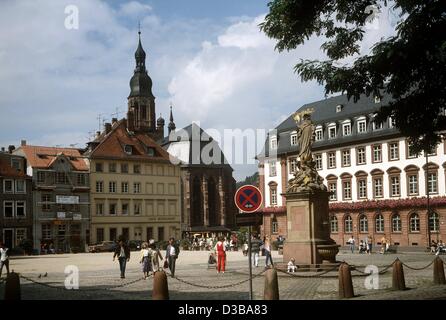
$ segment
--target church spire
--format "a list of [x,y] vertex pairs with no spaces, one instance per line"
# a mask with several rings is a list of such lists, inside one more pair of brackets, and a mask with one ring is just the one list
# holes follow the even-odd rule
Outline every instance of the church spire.
[[170,133],[176,129],[176,124],[175,126],[172,110],[172,103],[170,106],[170,119],[169,119],[170,121],[168,125],[168,133],[170,136]]

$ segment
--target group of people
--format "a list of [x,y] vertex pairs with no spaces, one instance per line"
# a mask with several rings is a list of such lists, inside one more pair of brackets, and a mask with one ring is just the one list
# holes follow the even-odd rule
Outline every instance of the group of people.
[[[154,239],[148,242],[144,242],[141,247],[140,256],[139,260],[143,274],[144,279],[146,279],[153,273],[160,270],[169,268],[172,277],[176,276],[175,275],[176,259],[178,258],[180,250],[178,244],[173,237],[169,239],[169,243],[167,246],[163,266],[161,267],[160,263],[163,259],[160,249],[156,247]],[[124,279],[125,277],[126,264],[130,261],[130,249],[127,243],[122,239],[120,239],[113,255],[113,261],[118,258],[120,268],[121,278]]]
[[[253,235],[251,239],[251,247],[252,263],[254,267],[258,267],[259,263],[259,255],[262,248],[264,253],[265,259],[265,268],[269,268],[270,265],[273,265],[272,254],[272,250],[270,238],[268,236],[264,237],[264,242],[261,241],[258,235]],[[214,253],[210,253],[208,264],[216,264],[217,273],[224,273],[226,268],[226,252],[229,251],[224,237],[219,237],[217,242],[214,248]],[[244,255],[247,255],[248,251],[248,244],[245,242],[243,250]]]
[[[212,237],[208,238],[202,237],[200,238],[197,236],[193,238],[192,242],[192,246],[193,250],[208,250],[213,251],[217,242],[220,241],[220,237]],[[228,237],[223,237],[223,244],[225,248],[226,251],[236,251],[237,249],[237,241],[235,238],[231,237],[231,239],[226,238]]]
[[[357,248],[359,254],[360,253],[364,253],[371,254],[373,251],[373,239],[371,236],[367,236],[365,239],[361,240],[360,241]],[[354,237],[353,236],[348,239],[347,243],[350,247],[351,252],[354,253],[356,249],[356,241]]]
[[431,253],[436,253],[434,254],[438,256],[441,253],[446,253],[446,244],[441,240],[440,240],[437,242],[433,240],[432,239],[430,249],[431,247]]

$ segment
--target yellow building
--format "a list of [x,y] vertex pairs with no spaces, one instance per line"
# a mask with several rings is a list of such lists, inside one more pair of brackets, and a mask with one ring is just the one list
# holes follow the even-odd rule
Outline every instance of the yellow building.
[[113,123],[106,123],[104,132],[98,133],[95,140],[88,143],[87,155],[90,163],[91,203],[91,232],[90,239],[92,243],[117,239],[121,235],[128,240],[145,240],[153,239],[157,241],[166,240],[172,236],[176,238],[180,238],[180,167],[172,164],[169,159],[169,154],[145,133],[129,131],[126,118],[119,121],[113,118]]

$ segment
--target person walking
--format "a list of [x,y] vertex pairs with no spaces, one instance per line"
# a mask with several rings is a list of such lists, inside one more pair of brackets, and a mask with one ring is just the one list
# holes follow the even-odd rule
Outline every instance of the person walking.
[[217,257],[217,272],[220,273],[220,272],[225,273],[226,257],[226,248],[223,239],[223,237],[220,237],[219,240],[216,245],[215,249]]
[[369,235],[367,238],[367,243],[368,253],[371,254],[372,254],[373,244],[373,240],[372,236]]
[[176,260],[178,258],[179,252],[179,247],[176,243],[174,238],[172,236],[169,240],[169,243],[167,247],[166,252],[165,258],[168,262],[169,269],[171,273],[171,277],[174,277],[175,274]]
[[353,254],[355,250],[355,240],[353,236],[351,236],[348,241],[349,246],[350,244],[350,249]]
[[160,261],[164,260],[159,249],[156,245],[154,240],[150,238],[149,243],[149,247],[151,248],[152,252],[151,261],[152,259],[152,268],[154,273],[162,269],[160,265]]
[[261,241],[258,236],[253,236],[251,242],[251,252],[253,260],[253,266],[258,267],[259,255],[261,243]]
[[269,263],[267,262],[271,262],[271,266],[273,266],[272,254],[271,250],[272,250],[271,246],[271,242],[269,236],[266,236],[265,238],[264,247],[266,259],[265,262],[265,268],[267,268],[269,267]]
[[149,247],[147,241],[142,244],[141,254],[141,258],[140,262],[142,265],[142,269],[144,277],[144,281],[150,275],[150,271],[152,271],[152,265],[151,261],[152,251]]
[[3,267],[4,266],[6,267],[7,277],[9,274],[9,258],[8,251],[9,249],[5,247],[4,243],[0,243],[0,278],[2,273]]
[[121,279],[125,279],[125,274],[126,264],[130,259],[130,250],[128,246],[123,239],[120,239],[114,253],[113,257],[113,261],[115,261],[115,258],[118,257],[119,265],[120,265]]

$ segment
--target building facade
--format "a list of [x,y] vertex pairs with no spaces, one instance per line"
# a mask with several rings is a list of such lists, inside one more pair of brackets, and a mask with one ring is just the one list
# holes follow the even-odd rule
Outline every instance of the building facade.
[[27,145],[23,140],[21,146],[13,152],[26,158],[28,175],[32,176],[33,192],[33,235],[34,249],[40,250],[44,245],[53,246],[56,252],[85,252],[89,234],[89,193],[90,189],[88,165],[78,149],[70,148],[59,148]]
[[[396,245],[426,247],[430,240],[444,240],[446,235],[446,146],[443,141],[433,150],[420,154],[414,153],[408,140],[400,134],[391,118],[384,122],[375,121],[375,116],[382,103],[387,103],[390,98],[374,99],[363,96],[357,103],[350,101],[344,96],[338,96],[302,106],[300,110],[313,109],[312,117],[315,127],[313,150],[316,167],[332,195],[330,197],[330,214],[331,236],[338,244],[344,245],[352,235],[358,240],[370,235],[374,238],[375,244],[380,244],[380,240],[384,237]],[[258,157],[259,161],[260,184],[265,200],[263,233],[286,236],[286,219],[284,191],[289,180],[297,169],[297,158],[298,150],[296,124],[291,115],[270,134],[265,145],[265,152]],[[430,214],[428,215],[428,201]]]
[[[222,151],[217,142],[196,124],[192,123],[191,125],[176,131],[169,129],[170,135],[160,144],[177,160],[181,170],[182,204],[182,225],[181,230],[184,237],[192,236],[197,233],[207,236],[228,235],[235,226],[235,215],[237,211],[234,202],[234,197],[236,189],[236,182],[232,175],[233,170],[226,160]],[[173,119],[171,115],[171,124]]]
[[91,188],[91,241],[95,243],[103,241],[115,241],[121,236],[128,240],[153,240],[162,241],[172,236],[177,238],[181,236],[180,228],[181,210],[180,191],[180,167],[171,163],[169,155],[156,141],[163,138],[165,121],[160,116],[155,123],[155,98],[152,92],[152,81],[147,72],[145,64],[146,55],[140,40],[135,54],[136,67],[130,82],[130,93],[128,97],[128,106],[127,119],[112,119],[112,123],[106,123],[103,132],[97,132],[96,138],[90,142],[84,154],[89,160]]
[[3,149],[0,153],[0,229],[1,240],[7,248],[13,249],[23,245],[23,240],[32,241],[33,237],[33,222],[32,199],[32,182],[31,177],[26,175],[26,159],[20,156],[12,154],[13,146],[11,146],[7,152]]
[[146,134],[127,131],[126,118],[115,122],[98,137],[94,141],[90,142],[88,150],[85,155],[89,157],[91,189],[91,239],[93,243],[104,241],[115,241],[121,236],[128,240],[145,240],[154,239],[158,241],[166,240],[171,236],[180,237],[180,169],[169,161],[169,155]]

